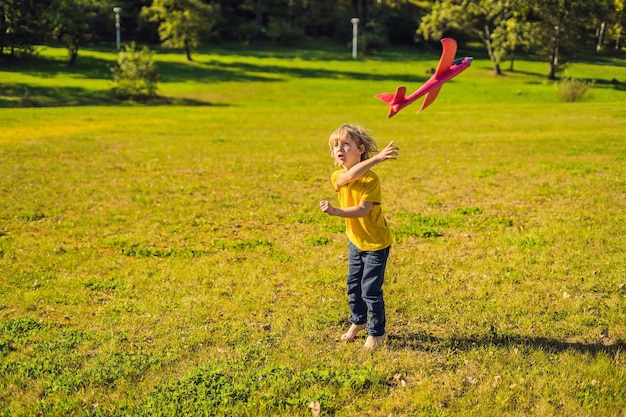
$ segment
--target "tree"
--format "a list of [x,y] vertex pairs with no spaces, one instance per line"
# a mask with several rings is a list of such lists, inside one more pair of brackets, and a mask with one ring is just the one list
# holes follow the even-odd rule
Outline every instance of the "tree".
[[548,60],[549,64],[548,78],[552,80],[557,79],[557,73],[562,69],[564,64],[568,61],[583,44],[584,34],[589,33],[587,29],[587,23],[593,20],[599,10],[598,6],[606,0],[532,0],[532,13],[535,17],[531,31],[532,41],[537,52]]
[[263,23],[264,5],[264,0],[256,0],[255,12],[256,34],[257,37],[261,37],[260,36],[262,32]]
[[494,69],[494,73],[498,75],[502,73],[500,65],[504,56],[514,50],[518,43],[522,33],[518,20],[522,15],[519,11],[525,2],[517,0],[443,0],[436,3],[429,14],[423,17],[420,24],[419,32],[428,40],[442,37],[447,30],[454,30],[480,39],[486,48]]
[[530,9],[525,2],[519,2],[513,11],[512,16],[504,22],[505,26],[494,32],[493,36],[496,43],[502,46],[509,58],[510,63],[509,70],[513,72],[516,52],[520,49],[528,50],[530,45],[530,39],[528,35],[530,28],[530,24],[527,18]]
[[0,57],[5,56],[6,51],[9,58],[14,58],[17,53],[24,53],[28,54],[33,50],[33,45],[42,39],[45,32],[44,15],[44,11],[48,6],[49,1],[33,0],[2,0],[0,3]]
[[158,30],[163,46],[184,49],[188,61],[192,61],[191,51],[201,45],[203,38],[209,34],[215,24],[219,9],[217,5],[206,4],[199,0],[154,0],[151,6],[142,8],[142,15],[150,21],[159,23]]
[[417,40],[416,35],[416,31],[423,16],[431,10],[434,2],[430,1],[404,0],[387,0],[384,2],[377,3],[373,8],[372,18],[379,24],[384,25],[387,30],[388,39],[391,44],[414,44]]
[[626,24],[626,2],[623,0],[613,0],[608,2],[607,8],[608,10],[604,18],[600,23],[600,29],[604,29],[603,31],[599,30],[598,33],[598,39],[597,52],[603,48],[604,44],[610,40],[614,41],[613,48],[615,52],[619,52],[621,47],[621,39],[623,35],[623,29]]
[[460,34],[478,38],[485,44],[496,74],[500,73],[500,62],[506,54],[512,55],[520,45],[527,47],[546,59],[550,66],[548,78],[555,79],[557,73],[576,51],[593,39],[593,35],[589,36],[594,23],[602,19],[606,12],[606,0],[440,0],[433,7],[430,13],[422,19],[419,31],[427,40],[443,36],[446,31],[455,31]]
[[73,67],[76,61],[81,43],[93,37],[94,30],[93,25],[94,21],[100,16],[106,13],[111,14],[112,7],[110,0],[51,0],[50,8],[45,11],[46,19],[49,24],[51,32],[55,37],[64,41],[68,47],[69,61],[68,66]]
[[615,0],[615,4],[616,14],[615,22],[612,29],[614,30],[615,36],[615,52],[619,52],[621,47],[620,40],[624,33],[624,26],[626,26],[626,11],[625,2],[622,0]]

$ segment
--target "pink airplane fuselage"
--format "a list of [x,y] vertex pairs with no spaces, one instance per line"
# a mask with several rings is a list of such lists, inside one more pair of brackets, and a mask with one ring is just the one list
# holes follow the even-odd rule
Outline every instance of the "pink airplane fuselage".
[[463,71],[471,65],[472,57],[459,58],[454,60],[457,48],[457,44],[455,40],[451,38],[445,38],[441,40],[443,48],[441,57],[437,68],[434,75],[428,80],[417,90],[408,96],[405,96],[407,89],[403,86],[397,88],[395,93],[384,93],[376,95],[376,97],[390,106],[388,118],[394,116],[398,111],[407,106],[422,96],[426,96],[418,113],[430,105],[436,98],[442,88],[443,84]]
[[405,97],[404,101],[392,105],[392,109],[394,114],[415,101],[427,93],[453,78],[469,67],[473,58],[465,56],[459,64],[453,65],[440,76],[433,75],[429,80],[413,93]]

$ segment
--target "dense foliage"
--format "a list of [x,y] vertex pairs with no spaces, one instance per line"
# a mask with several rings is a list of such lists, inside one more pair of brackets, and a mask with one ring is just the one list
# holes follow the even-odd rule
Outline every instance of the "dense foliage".
[[349,42],[352,35],[351,18],[359,17],[360,49],[365,53],[378,52],[389,45],[421,43],[436,40],[442,36],[454,36],[461,41],[481,41],[485,46],[495,72],[499,75],[501,62],[509,58],[512,66],[516,50],[523,50],[535,53],[550,64],[549,77],[554,78],[561,65],[582,49],[620,52],[625,21],[624,0],[535,0],[531,1],[509,0],[315,0],[67,0],[3,0],[0,4],[0,56],[11,58],[32,52],[32,46],[50,36],[65,42],[69,52],[69,66],[73,65],[78,55],[79,45],[88,42],[111,42],[116,36],[114,6],[121,9],[121,37],[124,42],[156,44],[183,50],[188,60],[192,60],[192,49],[220,41],[236,41],[248,43],[268,41],[291,46],[307,38],[325,38],[342,43]]

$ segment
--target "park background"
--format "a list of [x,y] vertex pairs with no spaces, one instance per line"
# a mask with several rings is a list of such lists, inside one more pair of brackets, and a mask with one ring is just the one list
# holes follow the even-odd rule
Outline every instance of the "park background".
[[[182,4],[222,6],[250,28],[242,38],[219,30],[220,24],[234,31],[240,25],[219,18],[188,55],[181,45],[162,45],[159,21],[139,20],[144,3],[35,2],[80,18],[79,49],[72,49],[71,38],[35,19],[46,32],[4,29],[0,83],[0,416],[197,416],[310,416],[309,403],[319,401],[322,416],[380,416],[623,415],[626,398],[625,224],[626,148],[625,64],[620,43],[619,2],[543,2],[560,8],[541,13],[541,2],[265,2],[176,2]],[[393,139],[401,149],[400,159],[376,167],[383,182],[384,211],[395,236],[385,285],[389,325],[387,342],[373,354],[362,351],[362,341],[345,345],[337,339],[348,326],[345,295],[346,243],[342,220],[326,216],[316,207],[321,198],[334,198],[328,177],[334,168],[327,145],[329,133],[343,122],[362,123],[382,145]],[[459,42],[459,56],[475,56],[471,68],[445,85],[435,104],[416,116],[419,102],[387,120],[387,106],[373,96],[405,84],[410,92],[427,80],[440,57],[439,36],[454,36]],[[117,97],[113,71],[134,42],[149,49],[158,78],[154,96]],[[296,31],[317,20],[300,12],[313,9],[333,24],[284,44],[269,31],[273,9],[286,28],[290,9]],[[522,24],[549,35],[540,42],[502,43],[504,29]],[[368,25],[382,10],[391,14],[386,38],[368,45]],[[557,66],[549,52],[557,15],[577,24],[560,29]],[[351,57],[351,17],[360,17],[358,58]],[[484,11],[500,11],[492,21],[491,54],[484,40]],[[122,7],[121,52],[116,51],[114,6]],[[614,6],[606,16],[577,14],[591,6]],[[436,22],[428,39],[422,22]],[[265,5],[259,32],[257,4]],[[571,85],[583,93],[566,100]],[[522,14],[510,5],[528,5]]]

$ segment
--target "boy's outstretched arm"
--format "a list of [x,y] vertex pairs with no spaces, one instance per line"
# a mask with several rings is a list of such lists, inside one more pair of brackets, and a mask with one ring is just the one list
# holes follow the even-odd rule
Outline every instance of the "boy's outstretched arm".
[[393,141],[391,141],[384,149],[377,154],[352,166],[338,177],[337,184],[338,187],[342,186],[358,179],[374,166],[379,163],[391,159],[397,159],[398,152],[399,148],[393,145]]

